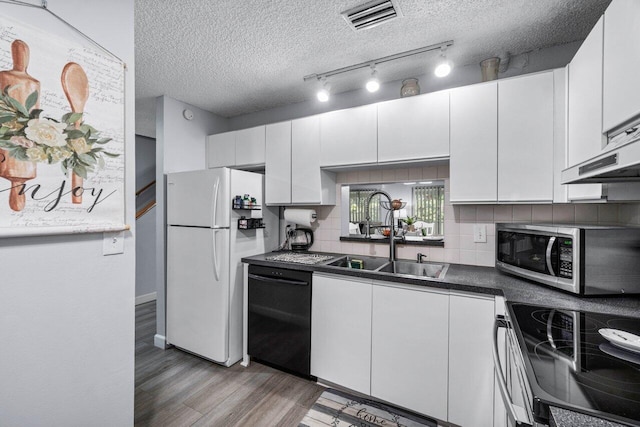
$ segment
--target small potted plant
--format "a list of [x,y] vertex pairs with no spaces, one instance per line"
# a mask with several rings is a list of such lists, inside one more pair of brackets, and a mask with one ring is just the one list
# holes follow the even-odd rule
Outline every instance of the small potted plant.
[[412,217],[408,216],[407,218],[403,220],[407,225],[407,231],[412,232],[416,231],[415,230],[415,222],[417,221],[417,217]]

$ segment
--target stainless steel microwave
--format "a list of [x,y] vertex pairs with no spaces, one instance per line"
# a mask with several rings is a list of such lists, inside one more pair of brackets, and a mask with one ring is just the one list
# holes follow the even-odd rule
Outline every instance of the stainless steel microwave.
[[583,295],[606,295],[640,293],[640,228],[581,225],[515,224],[508,223],[497,223],[496,228],[496,269],[570,292]]

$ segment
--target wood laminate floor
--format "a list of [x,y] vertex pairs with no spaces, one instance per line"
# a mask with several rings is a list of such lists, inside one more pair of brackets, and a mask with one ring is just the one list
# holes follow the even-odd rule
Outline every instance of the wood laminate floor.
[[135,426],[266,426],[296,426],[324,389],[316,383],[287,374],[257,363],[251,363],[250,367],[244,368],[239,364],[226,368],[174,348],[164,350],[154,347],[153,340],[156,328],[154,301],[136,306],[135,373]]

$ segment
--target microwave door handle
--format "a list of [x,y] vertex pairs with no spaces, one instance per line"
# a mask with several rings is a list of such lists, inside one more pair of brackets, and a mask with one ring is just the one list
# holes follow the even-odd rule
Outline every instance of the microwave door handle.
[[509,417],[519,426],[532,426],[528,421],[523,421],[523,419],[527,419],[525,409],[514,404],[507,387],[505,376],[502,369],[499,353],[498,342],[498,332],[500,328],[509,328],[508,323],[503,316],[497,316],[494,323],[493,346],[493,351],[494,369],[497,375],[497,381],[500,393]]
[[552,236],[549,240],[546,250],[546,263],[548,268],[551,275],[552,276],[556,276],[555,272],[554,272],[551,260],[551,253],[556,240],[556,236]]

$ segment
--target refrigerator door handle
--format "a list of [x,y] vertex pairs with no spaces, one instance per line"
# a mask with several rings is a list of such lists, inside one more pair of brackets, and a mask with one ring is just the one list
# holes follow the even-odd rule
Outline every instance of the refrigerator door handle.
[[220,178],[216,176],[216,179],[213,190],[212,207],[211,206],[212,214],[212,222],[211,226],[215,227],[217,224],[217,215],[218,199],[220,182]]
[[217,239],[216,239],[218,231],[220,230],[213,230],[212,239],[212,244],[213,270],[216,281],[220,281],[219,273],[219,269],[218,258],[216,248]]

